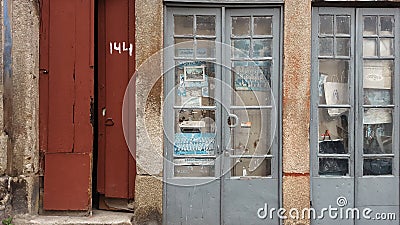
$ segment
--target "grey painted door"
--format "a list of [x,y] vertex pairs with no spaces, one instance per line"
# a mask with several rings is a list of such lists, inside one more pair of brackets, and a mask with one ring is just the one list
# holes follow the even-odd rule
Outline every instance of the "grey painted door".
[[165,132],[164,195],[164,224],[227,224],[231,225],[250,224],[279,224],[279,219],[259,218],[256,213],[267,204],[271,208],[279,208],[280,197],[279,186],[279,131],[278,127],[280,76],[280,47],[279,9],[268,8],[260,9],[203,8],[167,7],[165,26],[165,46],[164,59],[165,106],[164,111],[165,117],[164,128]]
[[222,200],[222,206],[223,224],[278,224],[278,218],[268,217],[261,221],[256,212],[267,204],[269,208],[279,208],[279,156],[277,123],[278,119],[279,85],[279,36],[280,32],[279,25],[279,9],[232,9],[226,11],[225,43],[233,47],[231,51],[225,51],[224,64],[233,70],[224,74],[228,90],[223,89],[228,110],[227,118],[223,118],[223,143],[225,151],[223,155]]
[[332,207],[338,210],[332,215],[325,213],[323,219],[314,219],[311,224],[355,224],[359,225],[378,224],[399,224],[399,98],[399,28],[399,9],[391,9],[317,8],[313,8],[313,57],[311,98],[312,118],[311,141],[312,205],[320,217],[322,209]]

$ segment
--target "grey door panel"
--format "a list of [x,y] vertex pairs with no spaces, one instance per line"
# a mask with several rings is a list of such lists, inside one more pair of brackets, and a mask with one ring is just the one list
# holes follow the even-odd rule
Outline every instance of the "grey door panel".
[[188,187],[165,184],[168,196],[167,203],[165,208],[167,216],[167,224],[172,225],[182,224],[183,225],[202,225],[217,224],[219,223],[220,213],[219,209],[220,205],[220,193],[219,189],[220,185],[220,180],[215,180],[203,185],[193,186],[186,186]]
[[[324,208],[328,209],[330,205],[333,208],[350,208],[354,207],[354,179],[341,177],[341,178],[322,178],[313,178],[313,182],[312,186],[313,194],[312,206],[316,212],[316,219],[312,220],[312,224],[321,225],[331,225],[339,222],[337,219],[331,218],[327,212],[322,213]],[[341,220],[340,223],[342,225],[351,225],[354,223],[353,220]],[[346,203],[344,207],[338,207],[338,201],[345,201]]]
[[399,188],[398,190],[399,181],[398,177],[364,177],[362,178],[358,178],[358,187],[356,193],[356,205],[361,207],[368,206],[399,206]]
[[398,225],[400,222],[398,216],[399,210],[399,206],[370,206],[366,207],[359,207],[361,214],[367,209],[368,211],[365,212],[371,212],[370,214],[366,213],[366,219],[362,216],[360,216],[360,220],[358,220],[354,223],[357,225]]
[[276,187],[279,185],[279,180],[275,179],[266,178],[264,179],[242,180],[228,179],[224,180],[223,204],[222,210],[223,216],[223,225],[252,224],[256,225],[260,224],[278,224],[279,220],[276,215],[270,219],[269,215],[264,219],[260,219],[257,214],[258,210],[265,207],[266,203],[268,206],[268,210],[272,208],[279,209],[279,194]]

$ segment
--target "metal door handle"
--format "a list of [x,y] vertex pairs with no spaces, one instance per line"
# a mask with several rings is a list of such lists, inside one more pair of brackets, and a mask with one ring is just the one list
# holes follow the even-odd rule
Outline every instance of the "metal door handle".
[[114,122],[112,118],[107,118],[105,121],[105,126],[113,126],[114,124]]
[[230,155],[229,150],[225,150],[224,152],[224,156],[227,157],[231,156]]
[[[228,126],[231,128],[235,128],[238,124],[239,123],[239,119],[237,115],[233,114],[229,114],[228,116],[228,120],[227,123],[228,121]],[[233,118],[235,120],[233,124],[232,122],[232,119],[230,118]]]

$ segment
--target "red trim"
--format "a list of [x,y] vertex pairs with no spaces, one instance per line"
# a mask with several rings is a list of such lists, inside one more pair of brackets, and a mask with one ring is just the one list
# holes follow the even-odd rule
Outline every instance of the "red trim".
[[309,177],[310,175],[310,173],[284,173],[283,176],[294,177]]

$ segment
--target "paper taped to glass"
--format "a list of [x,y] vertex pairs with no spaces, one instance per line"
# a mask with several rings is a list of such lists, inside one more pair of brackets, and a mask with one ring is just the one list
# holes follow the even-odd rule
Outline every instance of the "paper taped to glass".
[[[325,94],[326,102],[327,105],[340,105],[347,104],[349,99],[348,94],[348,84],[346,83],[330,82],[326,82],[324,85]],[[333,117],[333,116],[337,116],[347,111],[347,109],[343,109],[333,108],[335,109],[330,108],[329,110],[328,108],[328,114]]]
[[392,113],[391,109],[369,108],[371,109],[369,109],[365,110],[363,120],[363,124],[379,124],[392,123]]
[[364,64],[363,88],[384,89],[391,89],[391,73],[392,75],[391,66],[387,62],[381,61],[367,61]]

